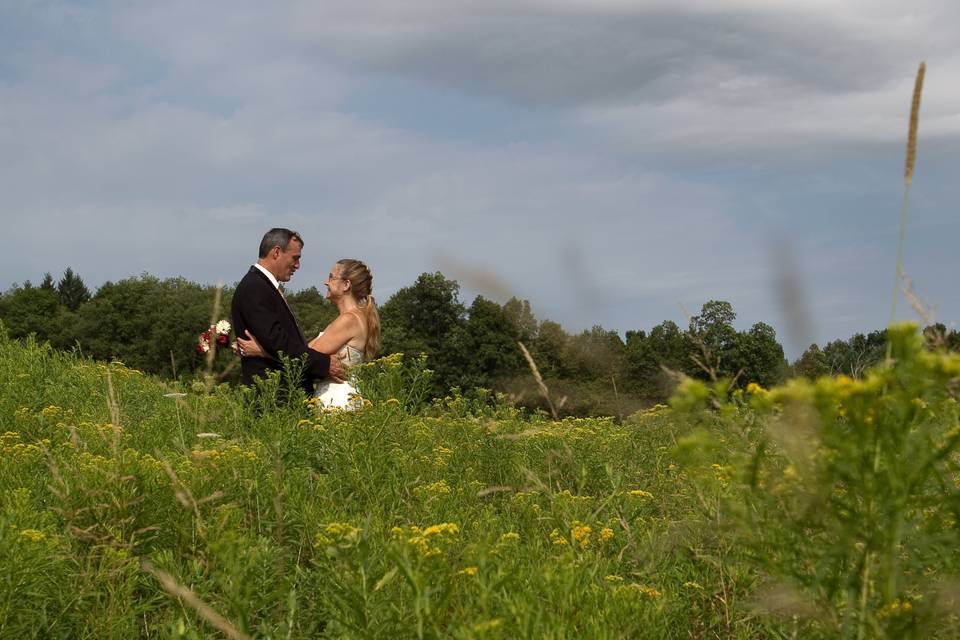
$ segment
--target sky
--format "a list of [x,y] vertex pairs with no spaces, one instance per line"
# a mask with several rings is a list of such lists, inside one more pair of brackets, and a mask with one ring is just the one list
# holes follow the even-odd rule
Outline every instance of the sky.
[[[538,318],[558,321],[571,333],[597,325],[624,333],[672,320],[683,326],[711,298],[732,303],[741,330],[761,321],[774,326],[791,359],[809,345],[883,327],[889,321],[895,274],[908,117],[917,66],[926,60],[917,163],[910,193],[903,268],[934,319],[956,329],[960,311],[955,280],[960,174],[960,5],[952,0],[783,1],[435,0],[344,2],[78,2],[3,0],[0,4],[0,207],[7,249],[0,258],[0,290],[71,267],[91,287],[141,274],[235,284],[254,260],[261,235],[273,225],[297,229],[305,238],[304,257],[292,288],[320,287],[334,260],[351,256],[369,263],[380,302],[424,272],[440,271],[461,283],[465,303],[479,293],[502,303],[511,295],[529,300]],[[897,317],[918,319],[901,296]]]

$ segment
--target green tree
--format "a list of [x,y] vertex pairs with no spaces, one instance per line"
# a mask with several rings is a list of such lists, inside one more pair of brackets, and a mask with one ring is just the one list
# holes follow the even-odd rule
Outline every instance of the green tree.
[[321,292],[314,286],[294,293],[287,294],[286,298],[308,340],[314,337],[336,318],[338,312],[336,306],[329,302]]
[[386,353],[399,352],[413,355],[424,353],[428,355],[428,366],[434,370],[433,391],[439,394],[445,393],[456,382],[462,363],[458,362],[454,349],[459,333],[465,328],[465,308],[458,298],[459,285],[456,281],[445,278],[440,272],[421,274],[413,285],[398,290],[380,309],[382,325],[382,351]]
[[739,332],[732,326],[736,316],[730,302],[713,300],[704,304],[700,314],[691,319],[689,334],[692,345],[691,358],[698,366],[693,371],[694,377],[707,378],[711,375],[735,379],[740,386],[752,381],[768,387],[786,377],[787,364],[784,358],[782,346],[777,342],[774,329],[768,324],[761,322],[754,324],[749,331]]
[[690,358],[692,345],[687,334],[673,321],[667,320],[652,329],[648,335],[642,331],[628,331],[625,350],[627,387],[632,393],[656,402],[662,402],[670,395],[675,382],[664,369],[680,373],[692,373],[693,362]]
[[695,346],[690,355],[696,358],[699,364],[691,372],[694,377],[709,378],[708,369],[718,376],[731,377],[737,374],[736,366],[732,361],[737,340],[737,332],[732,324],[736,317],[731,304],[725,301],[717,301],[711,300],[704,304],[699,315],[691,318],[689,325],[689,335]]
[[858,378],[870,367],[882,361],[885,356],[886,346],[886,330],[877,330],[868,334],[858,333],[847,340],[836,340],[828,343],[823,349],[823,353],[832,375],[843,374]]
[[737,334],[735,346],[731,351],[730,370],[736,369],[736,373],[742,371],[740,383],[756,382],[762,386],[769,387],[776,385],[786,378],[787,366],[782,346],[777,342],[775,331],[772,326],[759,321],[747,332],[741,332]]
[[67,322],[58,297],[54,289],[42,286],[36,288],[28,281],[21,286],[16,287],[5,295],[3,321],[11,338],[21,338],[34,334],[39,341],[48,341],[55,347],[64,348],[70,345],[70,339],[64,332]]
[[948,330],[945,324],[939,322],[928,326],[923,329],[922,334],[926,341],[928,348],[934,349],[939,348],[943,348],[949,351],[955,351],[960,350],[960,332],[953,330]]
[[575,378],[583,382],[595,380],[609,381],[611,377],[619,375],[624,366],[625,345],[617,332],[603,329],[600,325],[595,325],[588,331],[584,331],[568,340],[565,354]]
[[468,318],[462,331],[457,332],[458,339],[455,349],[457,359],[462,365],[455,378],[455,383],[465,389],[476,387],[494,388],[500,382],[521,372],[524,365],[518,342],[520,338],[518,326],[497,303],[478,296],[471,305],[468,311]]
[[46,272],[41,283],[39,288],[44,290],[51,291],[55,290],[54,280],[50,272]]
[[83,304],[91,298],[90,292],[80,277],[73,272],[72,268],[68,267],[65,271],[63,276],[57,284],[56,290],[61,303],[65,307],[71,311],[75,311]]
[[545,319],[539,326],[531,348],[527,345],[530,350],[538,368],[542,376],[551,378],[560,377],[570,377],[572,374],[565,359],[565,355],[570,337],[558,323]]
[[[178,277],[164,280],[145,274],[139,277],[104,284],[88,303],[81,306],[77,313],[77,339],[86,353],[100,360],[116,358],[128,365],[151,373],[169,375],[175,362],[178,374],[201,366],[204,360],[195,352],[199,334],[209,326],[215,293],[213,287],[205,287]],[[218,319],[229,317],[229,291],[221,302]]]
[[519,341],[523,342],[530,349],[537,336],[538,326],[537,321],[531,309],[529,301],[517,299],[516,297],[511,297],[503,306],[503,311],[508,320],[513,324]]
[[795,375],[804,377],[813,380],[821,376],[829,375],[830,371],[830,367],[825,354],[815,342],[808,347],[793,365]]

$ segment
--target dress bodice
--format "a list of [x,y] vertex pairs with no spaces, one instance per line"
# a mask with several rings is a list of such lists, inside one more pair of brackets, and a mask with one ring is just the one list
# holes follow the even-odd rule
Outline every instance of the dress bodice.
[[[346,369],[363,363],[364,361],[363,351],[348,344],[341,348],[337,355],[340,357],[341,362]],[[320,331],[317,337],[322,336],[324,332]]]
[[338,354],[340,357],[342,364],[347,368],[362,364],[364,360],[362,351],[350,345],[347,345],[342,348]]

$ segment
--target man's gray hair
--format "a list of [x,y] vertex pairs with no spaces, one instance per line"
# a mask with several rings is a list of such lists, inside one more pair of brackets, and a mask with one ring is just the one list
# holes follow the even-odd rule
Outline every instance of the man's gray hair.
[[302,248],[304,243],[302,238],[298,232],[283,228],[274,228],[266,232],[261,241],[259,249],[259,258],[266,258],[273,247],[278,247],[285,253],[291,240],[296,240]]

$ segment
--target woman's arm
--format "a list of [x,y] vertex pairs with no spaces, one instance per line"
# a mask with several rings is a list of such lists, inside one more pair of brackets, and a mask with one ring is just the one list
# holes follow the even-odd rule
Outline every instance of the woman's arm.
[[333,320],[324,330],[322,334],[310,341],[308,346],[315,351],[331,355],[337,353],[352,339],[360,335],[362,330],[361,322],[354,313],[344,313]]

